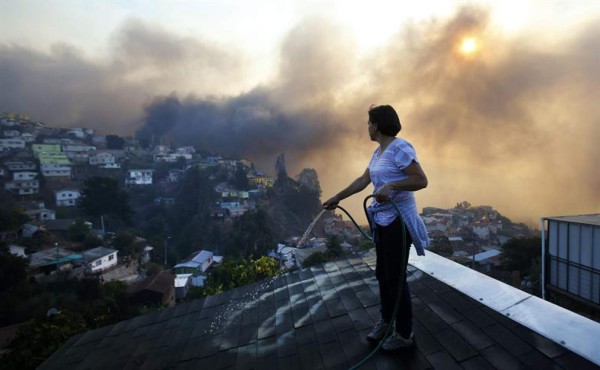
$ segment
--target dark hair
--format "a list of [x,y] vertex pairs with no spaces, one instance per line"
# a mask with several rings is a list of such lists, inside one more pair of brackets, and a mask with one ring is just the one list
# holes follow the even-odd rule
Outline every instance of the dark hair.
[[368,112],[370,122],[377,125],[377,130],[381,133],[388,136],[396,136],[401,130],[401,125],[400,120],[394,108],[389,105],[382,105],[378,106],[371,106]]

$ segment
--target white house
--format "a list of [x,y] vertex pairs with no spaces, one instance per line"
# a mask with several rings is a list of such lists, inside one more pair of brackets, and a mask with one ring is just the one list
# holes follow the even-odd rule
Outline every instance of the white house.
[[42,164],[40,169],[43,176],[46,177],[71,177],[71,167],[67,165],[57,164]]
[[25,247],[13,244],[12,244],[10,245],[9,246],[9,253],[14,255],[17,256],[27,258],[27,255],[25,251],[26,248]]
[[169,171],[169,177],[168,175],[169,182],[178,182],[184,176],[185,172],[185,170],[177,169],[173,169]]
[[83,252],[83,259],[86,265],[86,269],[90,272],[94,273],[103,271],[109,268],[117,265],[117,257],[118,251],[113,249],[101,246],[101,247],[94,248]]
[[95,154],[90,156],[89,157],[89,164],[92,165],[97,165],[114,164],[115,162],[115,157],[113,154],[106,152],[99,152]]
[[32,142],[36,139],[35,138],[34,134],[26,132],[24,133],[22,133],[21,136],[22,139],[27,142]]
[[35,180],[17,180],[4,183],[5,190],[11,191],[16,193],[20,195],[24,195],[37,194],[39,191],[39,180],[33,179]]
[[29,171],[23,171],[21,172],[14,172],[13,175],[13,180],[32,180],[36,178],[38,174],[37,172]]
[[9,162],[5,162],[5,165],[8,170],[13,171],[22,171],[35,170],[37,167],[36,163],[31,161],[7,161]]
[[179,300],[185,298],[188,292],[189,288],[192,284],[192,278],[193,274],[177,274],[174,279],[175,293],[175,298]]
[[95,131],[93,129],[87,128],[73,128],[69,130],[66,133],[72,135],[80,139],[82,139],[86,137],[86,135],[94,135]]
[[204,250],[201,250],[192,260],[192,261],[200,264],[200,268],[202,272],[206,272],[207,269],[212,265],[213,261],[213,252]]
[[75,206],[78,198],[81,196],[79,190],[75,189],[63,189],[55,192],[56,205],[59,207],[66,207]]
[[485,224],[474,224],[472,228],[473,233],[477,235],[479,238],[484,240],[489,238],[490,230],[489,225]]
[[0,151],[7,151],[13,149],[24,149],[26,144],[25,140],[24,140],[20,138],[4,138],[0,139]]
[[5,137],[11,137],[11,138],[20,136],[20,132],[17,130],[7,130],[3,132],[3,133]]
[[62,147],[62,151],[65,152],[84,152],[95,151],[96,147],[95,146],[85,145],[72,144],[70,145],[63,145]]
[[100,164],[99,163],[98,168],[109,169],[120,169],[121,167],[122,166],[118,163],[107,163],[105,164]]
[[55,211],[48,209],[44,208],[40,208],[38,209],[28,210],[24,212],[27,215],[32,219],[40,221],[51,220],[55,220],[56,218]]
[[154,170],[150,169],[137,169],[133,170],[128,170],[126,179],[125,181],[126,185],[152,185],[153,181],[153,174]]

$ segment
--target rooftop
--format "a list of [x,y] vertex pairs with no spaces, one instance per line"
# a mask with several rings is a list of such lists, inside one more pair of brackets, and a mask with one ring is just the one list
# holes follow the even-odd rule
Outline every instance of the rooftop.
[[54,247],[34,253],[29,256],[30,260],[29,266],[32,268],[37,268],[43,266],[51,265],[59,263],[68,262],[81,259],[82,257],[81,255],[66,249]]
[[[85,369],[131,368],[150,369],[347,369],[367,356],[374,349],[365,341],[365,336],[379,317],[378,285],[374,275],[375,255],[373,251],[361,255],[348,257],[319,266],[290,273],[265,281],[189,302],[73,336],[42,365],[40,369],[80,368]],[[538,368],[597,369],[595,364],[570,350],[571,346],[582,346],[585,353],[593,344],[568,343],[561,345],[519,323],[528,321],[512,309],[520,306],[519,301],[533,301],[518,294],[511,298],[507,288],[474,299],[458,290],[473,281],[472,277],[456,279],[458,268],[450,270],[439,279],[435,277],[444,259],[430,252],[426,258],[411,257],[409,281],[413,301],[416,348],[392,355],[378,353],[360,369],[499,369]],[[541,324],[553,322],[580,331],[581,337],[598,335],[598,326],[580,327],[577,321],[567,314],[562,321],[550,316],[536,315]],[[458,280],[454,288],[441,281]],[[500,300],[509,306],[499,307]],[[504,312],[514,313],[509,319]]]
[[591,225],[596,226],[600,226],[600,214],[588,214],[590,215],[567,216],[544,217],[544,219],[549,220],[563,221],[567,222],[583,224]]
[[117,250],[110,248],[101,246],[95,248],[84,251],[83,254],[84,260],[89,261],[93,261],[100,258],[107,256],[116,252],[117,252]]

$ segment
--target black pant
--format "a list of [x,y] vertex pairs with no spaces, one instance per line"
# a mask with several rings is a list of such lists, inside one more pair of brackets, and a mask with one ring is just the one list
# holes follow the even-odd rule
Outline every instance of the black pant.
[[[376,274],[379,284],[382,317],[385,321],[391,322],[396,302],[398,296],[399,284],[402,283],[402,293],[400,301],[400,305],[396,317],[396,330],[404,337],[408,337],[412,331],[412,306],[409,288],[406,279],[406,272],[401,271],[407,266],[402,266],[402,231],[403,225],[398,218],[388,226],[382,226],[378,225],[375,229],[377,234],[376,239]],[[406,230],[405,264],[408,259],[409,250],[412,240],[410,233]],[[405,276],[400,283],[401,275]]]

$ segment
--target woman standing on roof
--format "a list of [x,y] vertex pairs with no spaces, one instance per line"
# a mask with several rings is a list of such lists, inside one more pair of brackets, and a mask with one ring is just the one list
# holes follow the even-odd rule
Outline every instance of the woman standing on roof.
[[[405,261],[407,261],[410,245],[414,244],[418,255],[424,255],[424,248],[430,243],[425,226],[418,213],[413,192],[427,187],[428,180],[418,161],[415,150],[409,142],[396,136],[401,130],[400,120],[394,109],[388,105],[370,107],[368,114],[368,130],[370,139],[380,145],[375,151],[365,172],[348,186],[323,204],[325,209],[334,209],[340,201],[365,189],[369,184],[373,182],[375,198],[368,211],[376,248],[376,274],[379,284],[381,307],[381,317],[367,337],[371,341],[379,341],[383,339],[390,322],[395,319],[395,331],[382,343],[382,350],[391,351],[412,346],[414,342],[412,328],[412,305],[405,273],[402,283],[400,279],[405,266],[401,266],[402,250],[406,250]],[[390,201],[397,205],[407,229],[405,249],[402,245],[402,222],[397,216],[397,211]],[[400,282],[403,286],[399,309],[396,318],[392,318]]]

